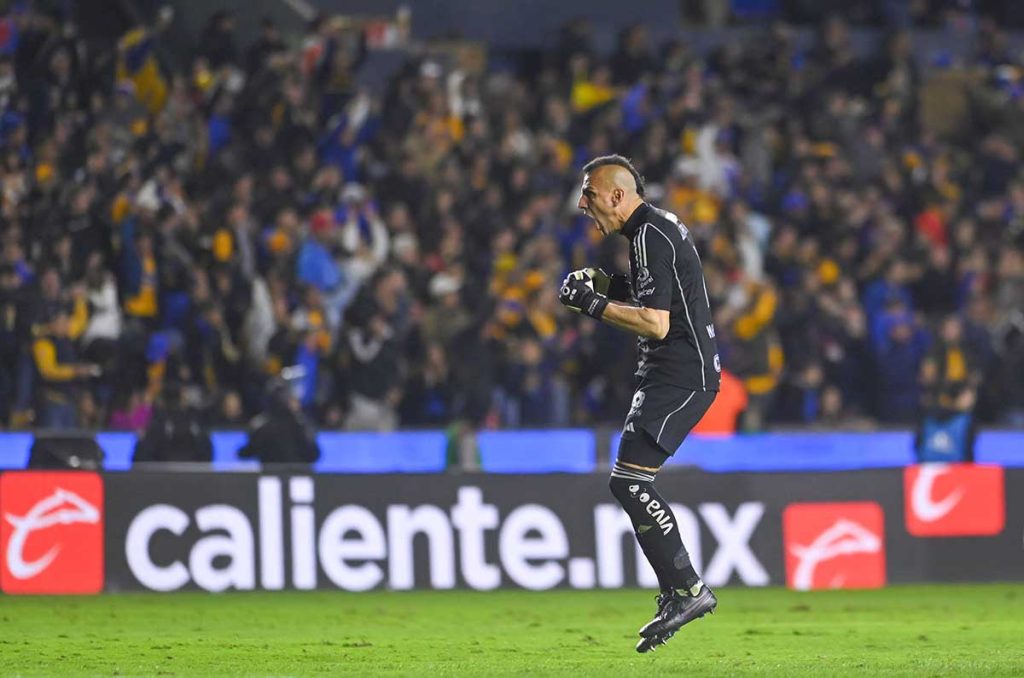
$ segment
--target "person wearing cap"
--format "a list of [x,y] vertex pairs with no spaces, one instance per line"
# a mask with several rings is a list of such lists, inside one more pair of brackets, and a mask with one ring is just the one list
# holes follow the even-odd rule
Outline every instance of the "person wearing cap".
[[345,184],[341,192],[342,207],[335,213],[340,225],[340,242],[344,250],[351,254],[344,264],[344,272],[356,282],[365,281],[386,261],[390,247],[390,235],[374,201],[372,201],[366,189],[362,184],[352,182]]
[[333,251],[337,242],[336,224],[333,214],[328,210],[321,210],[313,213],[309,223],[309,235],[300,248],[296,264],[296,275],[299,282],[312,285],[323,292],[328,325],[332,332],[340,325],[342,313],[358,289],[358,283],[347,278],[335,259]]
[[450,345],[454,338],[471,325],[474,319],[462,303],[461,295],[462,281],[457,277],[445,272],[439,272],[430,279],[428,290],[432,302],[424,314],[421,325],[424,338],[428,341],[436,341],[445,346]]

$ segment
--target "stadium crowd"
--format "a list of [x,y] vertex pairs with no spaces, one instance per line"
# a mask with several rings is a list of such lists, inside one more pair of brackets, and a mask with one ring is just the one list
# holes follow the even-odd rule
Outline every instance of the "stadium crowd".
[[628,28],[611,56],[596,52],[585,21],[567,25],[556,47],[510,68],[481,73],[415,51],[379,92],[359,85],[368,44],[358,21],[319,18],[293,47],[269,21],[253,44],[239,45],[230,12],[212,16],[186,67],[170,68],[156,56],[170,13],[124,34],[113,52],[81,41],[70,21],[14,6],[0,60],[0,423],[12,427],[144,429],[164,390],[202,410],[210,427],[240,428],[263,407],[268,381],[284,375],[309,418],[324,428],[440,427],[458,421],[485,427],[617,424],[629,403],[635,347],[622,333],[560,309],[556,287],[567,271],[589,265],[625,270],[625,240],[602,240],[576,208],[580,167],[593,156],[621,152],[647,176],[649,199],[683,218],[700,246],[728,383],[747,392],[746,429],[790,422],[830,427],[912,423],[922,407],[974,409],[982,421],[1024,426],[1024,120],[1024,70],[994,22],[982,23],[971,68],[978,76],[967,134],[944,138],[922,122],[922,86],[933,66],[916,63],[909,31],[894,32],[870,59],[857,56],[843,20],[825,21],[812,48],[801,50],[783,23],[702,55],[679,41],[653,48],[643,26]]

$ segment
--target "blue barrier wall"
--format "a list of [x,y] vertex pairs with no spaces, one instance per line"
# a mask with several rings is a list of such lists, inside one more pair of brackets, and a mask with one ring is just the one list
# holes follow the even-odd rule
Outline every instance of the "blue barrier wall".
[[[848,470],[905,466],[914,462],[912,433],[906,432],[846,433],[816,433],[771,433],[725,436],[690,436],[670,460],[669,465],[690,465],[714,472],[755,471],[803,471]],[[612,435],[611,448],[613,458],[618,447],[619,433]]]
[[[696,466],[711,472],[772,471],[830,471],[904,466],[913,463],[912,434],[908,432],[809,433],[772,433],[730,436],[691,436],[669,462],[670,466]],[[448,436],[440,431],[385,433],[325,432],[319,434],[321,457],[314,470],[327,473],[438,473],[446,468]],[[485,431],[476,435],[482,469],[494,473],[584,473],[597,469],[597,441],[593,430],[575,429],[571,430]],[[1024,431],[989,431],[979,434],[976,445],[976,461],[1024,468]],[[239,459],[237,453],[246,440],[245,432],[213,432],[214,470],[235,471],[258,471],[258,462]],[[105,452],[104,469],[110,471],[129,470],[136,440],[134,433],[105,432],[96,434],[96,440]],[[0,469],[18,469],[27,466],[33,433],[0,433]],[[616,431],[609,441],[612,459],[618,449],[619,435]]]
[[[914,463],[913,433],[905,431],[891,432],[797,432],[753,434],[729,436],[691,436],[670,460],[668,465],[692,465],[712,472],[771,471],[834,471],[905,466]],[[1024,466],[1024,431],[990,431],[979,434],[975,447],[975,461],[1011,467]],[[612,458],[618,448],[620,434],[616,431],[610,441]]]
[[597,466],[595,437],[593,431],[584,429],[567,430],[503,431],[488,431],[477,434],[481,466],[484,471],[499,473],[533,473],[564,472],[579,473],[593,471]]

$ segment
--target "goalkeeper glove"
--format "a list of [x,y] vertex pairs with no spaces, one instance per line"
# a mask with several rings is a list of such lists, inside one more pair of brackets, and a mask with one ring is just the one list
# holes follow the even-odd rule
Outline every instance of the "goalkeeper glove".
[[601,318],[608,304],[607,298],[595,292],[593,279],[584,271],[576,271],[571,273],[565,278],[560,289],[559,300],[562,304],[571,309],[597,319]]
[[629,301],[631,297],[630,288],[627,275],[621,274],[608,274],[599,268],[587,268],[582,271],[591,277],[595,291],[613,301]]

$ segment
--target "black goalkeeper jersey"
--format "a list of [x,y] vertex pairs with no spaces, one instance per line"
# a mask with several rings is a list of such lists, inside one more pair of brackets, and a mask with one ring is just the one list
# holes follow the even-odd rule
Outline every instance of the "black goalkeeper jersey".
[[708,297],[699,256],[689,231],[674,214],[644,203],[633,212],[620,232],[630,240],[629,260],[633,302],[640,306],[670,311],[670,323],[667,336],[662,341],[639,336],[637,376],[648,381],[670,384],[695,391],[719,391],[721,369]]

